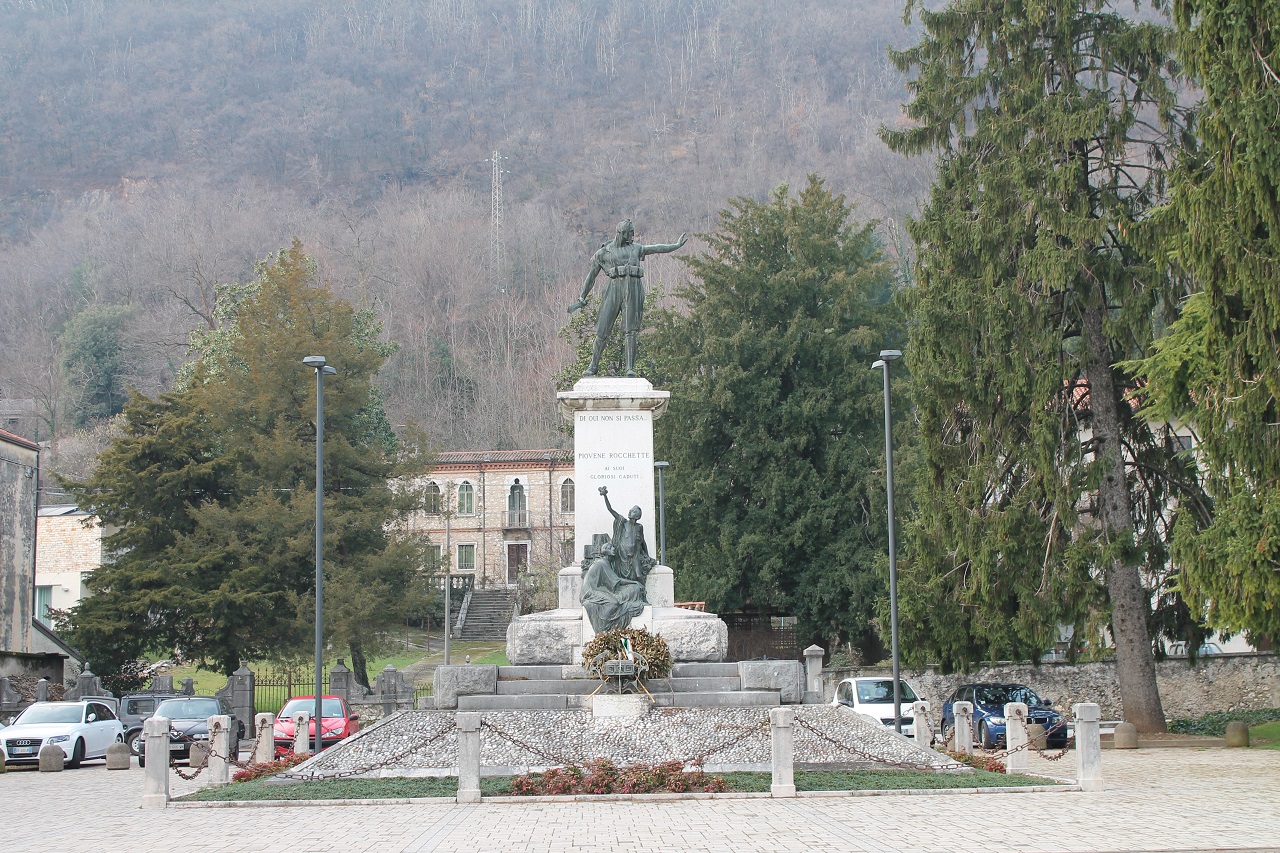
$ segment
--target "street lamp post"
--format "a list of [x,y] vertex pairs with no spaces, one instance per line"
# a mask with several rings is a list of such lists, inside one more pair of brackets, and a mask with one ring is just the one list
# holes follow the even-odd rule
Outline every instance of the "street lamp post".
[[665,498],[664,475],[665,470],[670,464],[665,461],[656,461],[654,465],[658,474],[659,507],[658,511],[659,533],[659,561],[660,565],[666,565],[665,554]]
[[898,350],[881,350],[879,359],[872,365],[873,369],[882,369],[883,379],[888,527],[889,568],[891,621],[891,650],[895,731],[901,734],[901,696],[899,655],[895,520],[892,439],[892,424],[890,394],[890,363],[902,357],[902,352]]
[[316,496],[315,551],[315,639],[314,646],[315,684],[314,688],[315,708],[313,717],[314,733],[314,743],[313,754],[319,754],[322,746],[322,734],[323,622],[323,454],[324,432],[324,387],[323,380],[325,375],[336,375],[336,368],[327,365],[325,356],[307,356],[302,360],[305,365],[314,368],[316,375]]

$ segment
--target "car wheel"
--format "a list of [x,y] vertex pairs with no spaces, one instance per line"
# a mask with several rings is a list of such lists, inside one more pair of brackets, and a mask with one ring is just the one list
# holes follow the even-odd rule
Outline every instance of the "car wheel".
[[140,768],[145,768],[145,749],[141,749],[137,754],[137,761]]
[[135,731],[128,734],[124,741],[128,747],[131,754],[136,757],[140,756],[142,744],[140,731]]
[[66,762],[65,767],[74,769],[79,767],[84,759],[85,753],[85,748],[83,740],[77,739],[70,759]]
[[984,722],[980,724],[979,733],[980,741],[984,750],[995,750],[995,742],[989,731],[987,724]]

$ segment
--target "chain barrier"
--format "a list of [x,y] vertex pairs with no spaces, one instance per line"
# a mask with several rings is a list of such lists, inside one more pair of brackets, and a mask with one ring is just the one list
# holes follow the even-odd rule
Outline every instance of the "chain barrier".
[[735,745],[760,732],[770,730],[770,721],[766,719],[754,727],[742,727],[740,734],[716,746],[711,747],[683,761],[681,765],[698,767],[702,766],[708,756],[726,750]]
[[505,740],[532,754],[549,762],[548,766],[569,765],[578,765],[582,760],[575,757],[571,758],[556,755],[533,745],[501,729],[487,721],[482,721],[482,728],[493,732],[496,736]]
[[451,718],[436,733],[412,746],[403,749],[380,760],[357,768],[329,773],[312,772],[308,773],[283,772],[276,775],[280,777],[308,781],[324,781],[358,776],[390,766],[431,745],[456,728],[455,722]]
[[796,725],[804,729],[820,739],[824,740],[838,748],[864,759],[879,764],[904,769],[937,771],[942,770],[946,771],[964,769],[966,765],[952,760],[942,764],[928,764],[920,762],[891,760],[868,752],[856,746],[836,739],[806,721],[802,718],[797,716],[795,720]]
[[[1046,760],[1057,761],[1064,757],[1074,745],[1076,736],[1070,735],[1062,748],[1054,753],[1050,753],[1045,749],[1033,747],[1034,742],[1030,737],[1021,745],[1012,749],[996,750],[989,752],[990,757],[1000,760],[1006,759],[1009,755],[1026,750],[1033,751]],[[1047,741],[1048,736],[1065,727],[1067,723],[1066,718],[1060,718],[1058,722],[1052,726],[1047,728],[1044,735]],[[1008,740],[1006,733],[1006,745]]]

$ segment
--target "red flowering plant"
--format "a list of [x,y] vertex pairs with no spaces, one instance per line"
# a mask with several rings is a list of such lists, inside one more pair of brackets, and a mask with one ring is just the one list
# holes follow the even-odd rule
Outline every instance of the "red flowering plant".
[[289,769],[303,762],[311,756],[289,753],[272,761],[251,763],[236,772],[232,778],[233,783],[243,782],[274,775]]
[[708,776],[700,769],[685,772],[681,761],[672,761],[655,764],[635,764],[622,769],[608,758],[597,758],[581,766],[569,766],[552,769],[540,774],[526,774],[512,779],[511,791],[514,796],[530,796],[581,794],[685,793],[690,792],[728,792],[729,786],[722,777]]

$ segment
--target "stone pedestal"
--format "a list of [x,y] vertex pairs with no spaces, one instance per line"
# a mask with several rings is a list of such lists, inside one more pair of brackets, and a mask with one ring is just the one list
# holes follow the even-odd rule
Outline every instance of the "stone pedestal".
[[647,696],[639,695],[619,695],[598,693],[590,698],[592,716],[596,718],[612,718],[635,719],[646,715],[652,706],[652,701]]
[[[571,391],[558,393],[559,412],[574,423],[576,501],[575,518],[575,555],[581,562],[596,536],[612,536],[614,521],[597,490],[604,485],[614,510],[625,517],[632,507],[638,507],[648,554],[657,557],[653,438],[653,422],[665,412],[670,393],[656,389],[643,378],[585,377]],[[507,629],[507,659],[514,665],[581,664],[581,649],[595,634],[581,607],[582,566],[580,562],[559,571],[557,609],[516,617]],[[646,597],[649,604],[630,624],[664,637],[676,662],[714,662],[723,660],[727,650],[727,625],[714,614],[674,607],[674,573],[669,566],[653,566],[646,579]]]

